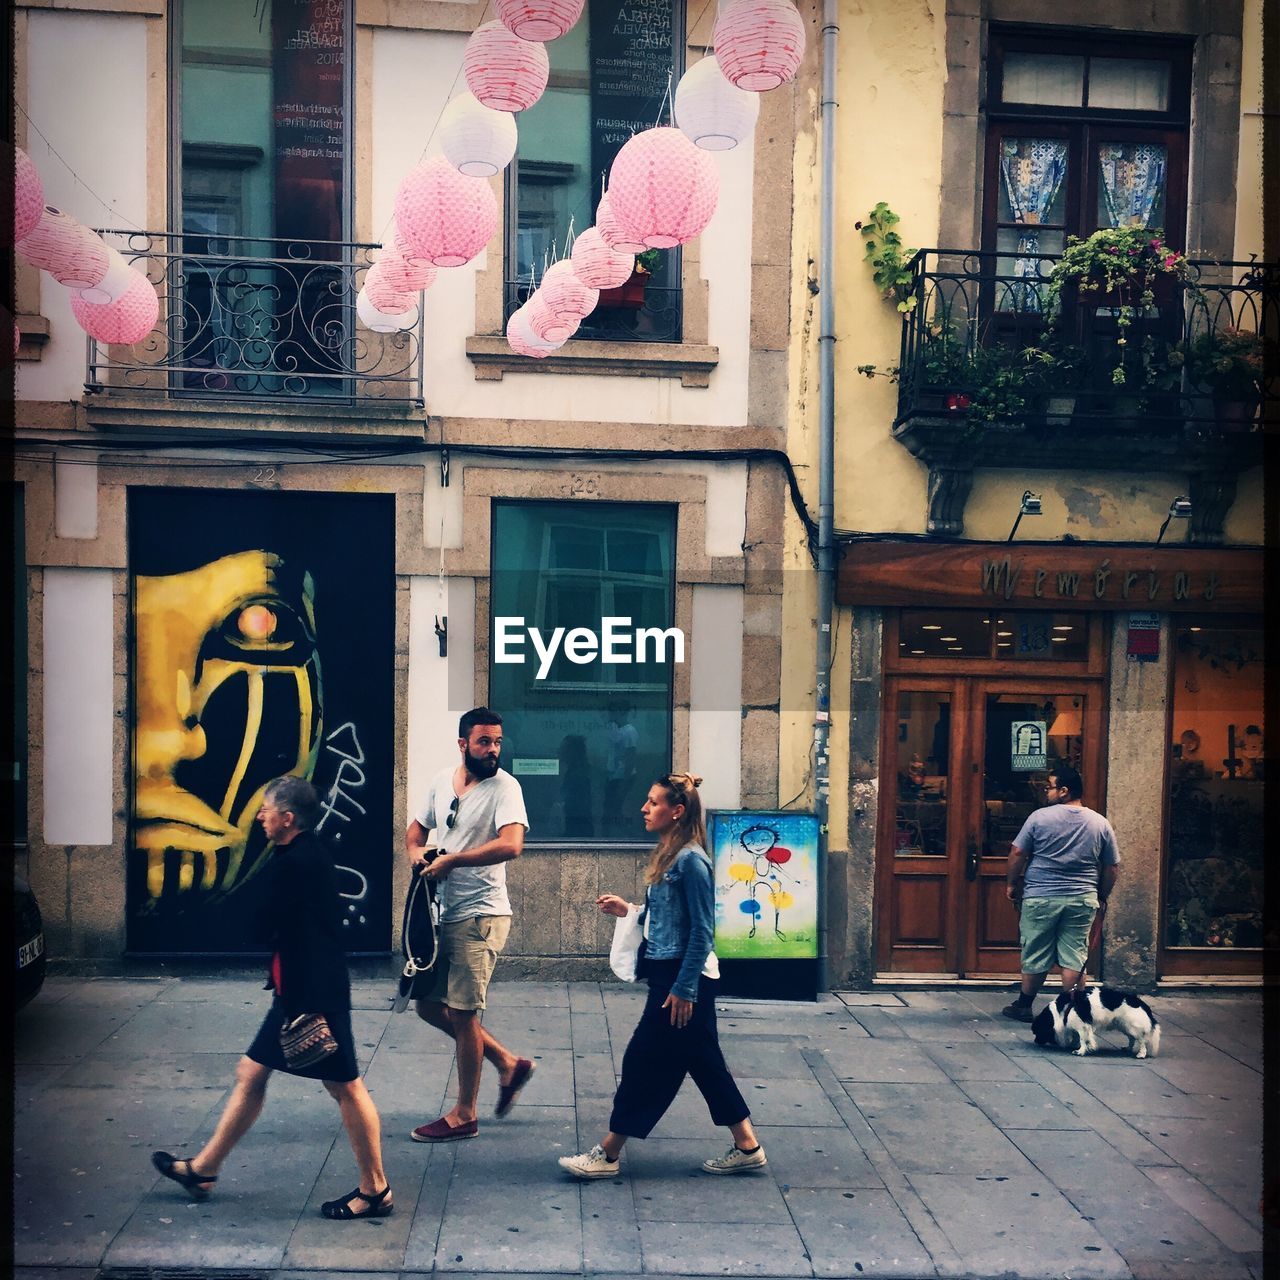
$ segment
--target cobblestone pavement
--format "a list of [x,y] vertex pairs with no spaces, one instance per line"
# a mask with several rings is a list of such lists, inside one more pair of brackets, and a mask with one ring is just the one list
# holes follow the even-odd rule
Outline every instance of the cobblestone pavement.
[[721,1001],[722,1042],[768,1151],[766,1171],[720,1179],[699,1173],[698,1162],[728,1145],[689,1082],[650,1140],[629,1145],[619,1179],[579,1185],[558,1171],[555,1157],[589,1147],[604,1131],[621,1055],[640,1010],[642,992],[616,983],[495,983],[485,1021],[506,1045],[538,1061],[535,1077],[505,1121],[491,1118],[497,1077],[485,1068],[479,1139],[435,1148],[410,1142],[409,1130],[439,1114],[452,1085],[450,1045],[410,1014],[389,1013],[390,980],[355,983],[355,1038],[384,1127],[384,1158],[397,1202],[393,1216],[372,1222],[333,1223],[319,1217],[319,1203],[354,1185],[354,1167],[335,1106],[317,1083],[275,1076],[262,1118],[225,1165],[214,1197],[196,1205],[149,1167],[151,1149],[193,1154],[211,1130],[268,997],[250,977],[54,978],[15,1022],[15,1259],[19,1280],[91,1280],[101,1272],[270,1275],[282,1280],[332,1280],[349,1275],[553,1276],[1050,1277],[1228,1280],[1261,1276],[1261,999],[1257,994],[1182,993],[1151,998],[1165,1029],[1161,1057],[1135,1061],[1114,1036],[1091,1058],[1035,1047],[1028,1029],[998,1016],[1009,993],[990,989],[887,990],[826,996],[814,1005]]

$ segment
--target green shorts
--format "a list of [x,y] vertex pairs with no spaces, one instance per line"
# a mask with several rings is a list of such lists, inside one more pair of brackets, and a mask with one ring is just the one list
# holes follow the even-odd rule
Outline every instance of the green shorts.
[[1025,898],[1020,911],[1021,972],[1033,974],[1047,973],[1056,962],[1061,968],[1077,971],[1083,970],[1087,961],[1089,932],[1099,904],[1096,892],[1073,896]]

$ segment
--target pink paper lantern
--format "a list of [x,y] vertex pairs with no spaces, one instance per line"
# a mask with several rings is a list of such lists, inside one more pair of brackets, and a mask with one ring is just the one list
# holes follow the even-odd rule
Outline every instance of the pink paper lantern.
[[513,33],[522,39],[533,42],[547,42],[563,36],[575,25],[583,9],[584,0],[496,0],[496,11],[499,21]]
[[534,334],[544,342],[563,344],[579,327],[580,319],[563,317],[553,311],[539,287],[531,296],[526,304],[530,325]]
[[389,279],[404,291],[412,293],[429,288],[437,278],[438,270],[427,259],[410,248],[397,228],[393,228],[391,243],[384,251],[379,260],[384,264]]
[[532,328],[527,303],[511,315],[506,326],[506,333],[510,347],[519,354],[538,359],[544,358],[563,344],[563,340],[559,342],[549,342],[539,338]]
[[109,266],[103,277],[96,285],[76,291],[86,303],[103,304],[118,301],[132,286],[136,273],[126,260],[115,248],[107,246]]
[[36,167],[24,150],[15,147],[15,169],[13,234],[15,243],[23,239],[31,233],[39,222],[44,209],[44,197],[42,181]]
[[444,157],[434,157],[410,171],[403,181],[395,199],[395,219],[400,235],[410,251],[438,267],[460,266],[478,256],[498,228],[498,210],[496,200],[486,180],[461,174]]
[[803,21],[791,0],[731,0],[720,13],[713,32],[715,56],[726,79],[740,89],[761,92],[773,89],[791,80],[798,69],[805,50],[805,30]]
[[72,289],[94,288],[105,276],[111,265],[107,247],[98,235],[69,215],[51,206],[44,206],[36,227],[16,245],[18,253],[33,265],[53,276],[60,283]]
[[115,302],[101,304],[88,302],[76,294],[71,297],[71,308],[77,322],[88,334],[99,342],[107,344],[131,345],[141,341],[156,327],[159,311],[159,301],[154,285],[141,272],[133,270],[134,279],[127,291]]
[[615,251],[606,244],[597,227],[591,227],[575,240],[571,256],[574,272],[584,284],[597,290],[618,287],[631,277],[635,266],[635,253]]
[[546,272],[541,283],[540,291],[548,308],[563,320],[580,320],[592,312],[598,303],[599,290],[586,284],[578,277],[570,260],[566,259],[555,263]]
[[642,252],[648,247],[634,230],[624,225],[617,216],[608,191],[602,197],[597,207],[595,226],[606,245],[616,252],[634,255]]
[[366,273],[362,289],[375,309],[384,314],[393,315],[404,313],[416,304],[410,291],[397,288],[395,282],[389,278],[383,261],[378,261]]
[[700,234],[715,212],[719,185],[718,171],[712,158],[676,128],[660,127],[637,133],[621,148],[612,165],[608,195],[616,219],[639,236],[646,247],[667,248],[687,242]]
[[468,88],[480,103],[497,111],[516,112],[527,109],[541,97],[549,78],[549,58],[542,44],[521,39],[496,20],[481,25],[469,38],[463,57],[463,72]]

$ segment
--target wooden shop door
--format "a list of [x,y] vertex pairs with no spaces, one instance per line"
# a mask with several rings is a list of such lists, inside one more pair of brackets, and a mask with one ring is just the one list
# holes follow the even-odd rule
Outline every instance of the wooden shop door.
[[882,791],[877,856],[877,967],[884,972],[963,976],[1016,973],[1019,969],[1018,918],[1004,891],[1008,849],[1029,813],[1044,804],[1048,772],[1061,762],[1080,768],[1089,798],[1099,805],[1098,748],[1102,735],[1100,693],[1092,682],[1070,678],[897,676],[886,679],[882,747]]

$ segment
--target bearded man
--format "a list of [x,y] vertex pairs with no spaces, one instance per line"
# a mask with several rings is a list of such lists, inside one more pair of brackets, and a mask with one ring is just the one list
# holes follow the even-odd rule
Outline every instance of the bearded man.
[[[478,1133],[477,1102],[483,1060],[488,1059],[500,1073],[496,1116],[505,1116],[535,1069],[532,1061],[509,1052],[480,1024],[489,982],[508,935],[512,915],[506,884],[506,863],[521,854],[529,822],[519,782],[498,766],[503,742],[500,714],[481,706],[462,715],[457,734],[461,763],[436,775],[425,802],[408,828],[405,847],[414,872],[437,882],[440,913],[440,951],[435,967],[422,980],[431,984],[421,995],[414,991],[417,1015],[454,1039],[459,1093],[455,1106],[437,1119],[411,1131],[414,1141],[438,1143],[475,1137]],[[429,849],[428,838],[434,829],[436,850]]]

